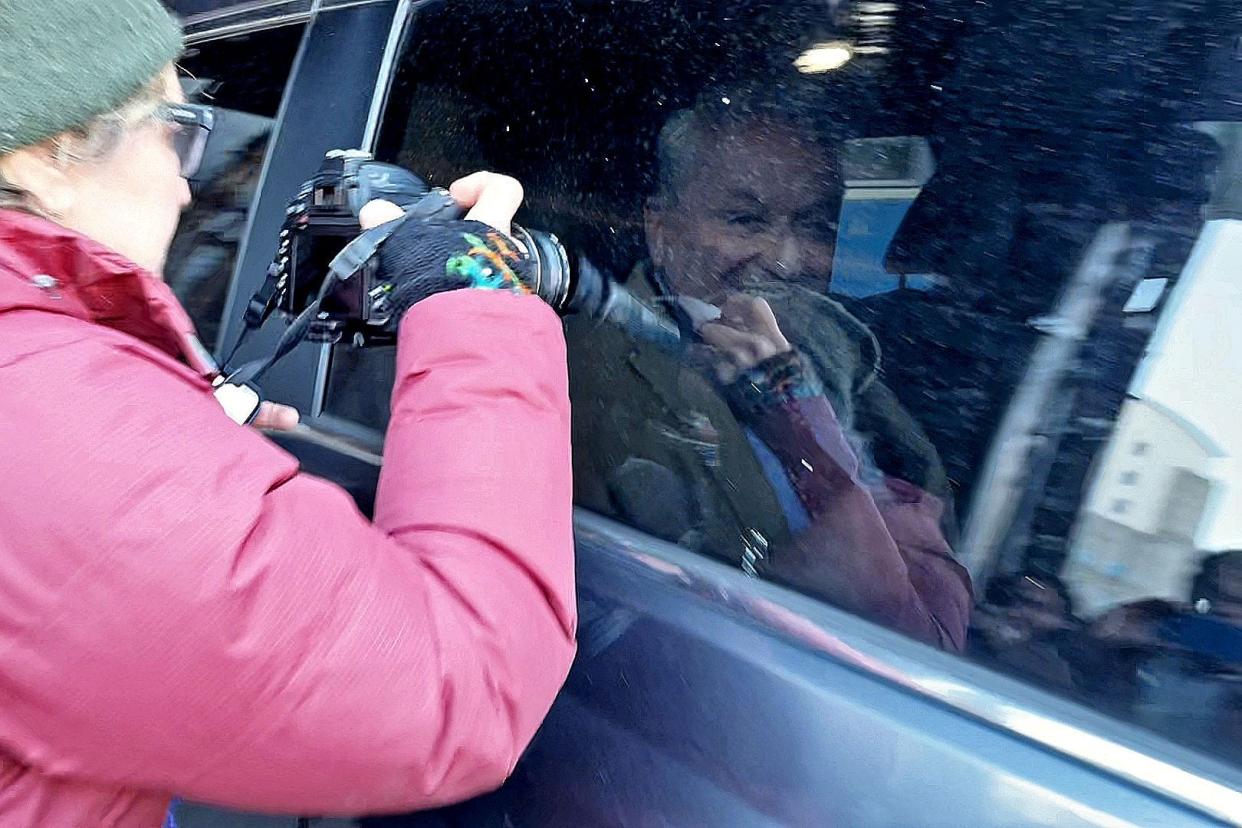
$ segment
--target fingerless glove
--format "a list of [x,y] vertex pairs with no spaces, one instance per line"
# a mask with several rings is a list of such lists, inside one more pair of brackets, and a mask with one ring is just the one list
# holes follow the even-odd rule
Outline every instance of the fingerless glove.
[[508,236],[481,222],[466,219],[438,222],[407,220],[384,243],[379,252],[379,275],[389,293],[388,302],[391,313],[389,325],[395,327],[406,310],[418,302],[437,293],[467,288],[508,291],[517,294],[531,294],[530,258]]

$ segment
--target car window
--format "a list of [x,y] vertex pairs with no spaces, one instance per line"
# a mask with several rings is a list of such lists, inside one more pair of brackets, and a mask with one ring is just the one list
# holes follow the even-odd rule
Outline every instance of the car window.
[[[1242,252],[1239,204],[1242,3],[808,3],[612,3],[536,0],[515,15],[506,4],[444,2],[422,6],[384,117],[379,154],[442,184],[479,167],[515,174],[527,187],[522,223],[549,230],[681,332],[679,341],[585,317],[567,318],[577,504],[756,576],[778,582],[928,643],[1235,761],[1242,742],[1242,430],[1239,426],[1242,290],[1233,263]],[[382,430],[392,378],[392,353],[340,348],[332,364],[326,410]]]
[[217,342],[226,298],[276,116],[303,30],[301,25],[282,27],[191,45],[180,62],[187,94],[194,100],[214,107],[215,123],[200,170],[191,184],[194,200],[184,213],[168,257],[164,276],[189,312],[203,341],[213,347]]

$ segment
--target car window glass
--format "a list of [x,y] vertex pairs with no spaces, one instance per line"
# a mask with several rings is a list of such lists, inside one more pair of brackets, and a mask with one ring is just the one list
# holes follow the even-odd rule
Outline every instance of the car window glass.
[[[440,185],[479,167],[517,175],[528,192],[522,223],[549,230],[682,332],[679,346],[595,319],[568,318],[577,504],[752,574],[781,583],[916,638],[1236,761],[1242,734],[1242,431],[1238,424],[1242,288],[1231,263],[1242,253],[1239,188],[1242,3],[1085,4],[676,2],[645,4],[538,0],[514,15],[504,5],[427,4],[397,71],[379,151]],[[392,378],[392,353],[337,349],[326,410],[382,430]]]
[[192,45],[180,62],[187,94],[195,101],[214,107],[215,123],[200,170],[191,183],[194,199],[183,215],[167,261],[165,277],[190,314],[203,341],[212,347],[216,343],[229,287],[250,208],[255,197],[264,158],[284,89],[302,34],[302,26],[287,26]]

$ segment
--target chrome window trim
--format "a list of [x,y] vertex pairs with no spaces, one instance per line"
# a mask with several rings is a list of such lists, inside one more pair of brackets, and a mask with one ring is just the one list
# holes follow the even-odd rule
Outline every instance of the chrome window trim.
[[228,6],[188,16],[184,22],[186,26],[205,25],[217,20],[253,13],[259,13],[266,9],[275,9],[287,7],[304,6],[308,8],[314,5],[314,0],[249,0],[249,2],[237,2]]
[[323,415],[306,422],[301,423],[283,436],[309,443],[338,452],[348,457],[379,469],[382,465],[382,456],[351,434],[351,423],[329,415]]
[[189,16],[183,21],[187,45],[253,31],[306,22],[311,18],[315,4],[313,0],[256,0],[224,8]]
[[311,14],[305,13],[264,19],[264,20],[214,28],[208,31],[191,33],[187,31],[186,40],[187,48],[222,39],[265,31],[286,26],[306,24],[311,18]]
[[389,2],[389,0],[319,0],[320,4],[318,11],[333,11],[350,8]]
[[362,148],[374,153],[380,125],[395,76],[395,69],[402,41],[411,23],[415,4],[414,0],[399,0],[396,8],[378,73],[362,143]]
[[336,10],[381,3],[390,0],[257,0],[190,16],[183,21],[187,46],[204,42],[283,26],[308,23],[318,12]]

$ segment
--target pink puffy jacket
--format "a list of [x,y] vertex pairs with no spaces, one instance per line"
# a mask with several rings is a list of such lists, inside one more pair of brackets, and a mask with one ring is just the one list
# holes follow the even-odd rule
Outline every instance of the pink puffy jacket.
[[437,295],[412,308],[404,324],[386,453],[372,524],[337,486],[299,472],[296,460],[251,429],[234,425],[217,406],[190,342],[190,322],[165,285],[114,253],[52,223],[20,213],[0,210],[0,752],[0,826],[160,826],[171,794],[237,808],[325,814],[408,810],[462,798],[499,785],[527,745],[567,674],[575,646],[568,399],[563,337],[555,314],[537,299],[476,290]]

